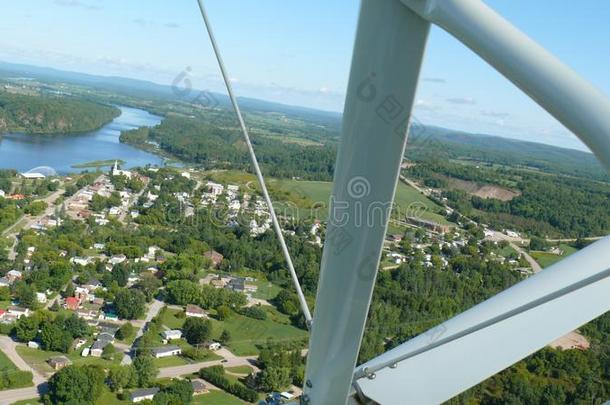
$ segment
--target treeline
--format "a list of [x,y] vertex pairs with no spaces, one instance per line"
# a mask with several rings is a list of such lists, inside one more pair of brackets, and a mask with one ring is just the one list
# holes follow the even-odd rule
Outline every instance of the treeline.
[[[422,180],[427,186],[444,188],[443,196],[447,198],[450,205],[463,214],[498,229],[512,228],[540,236],[584,237],[605,235],[610,231],[610,185],[601,182],[559,175],[551,175],[513,169],[501,169],[435,161],[421,162],[410,168],[406,172],[408,176]],[[454,178],[475,182],[480,185],[490,184],[508,186],[522,193],[509,201],[479,198],[448,184]]]
[[100,104],[82,99],[20,95],[0,92],[0,133],[7,132],[23,132],[33,134],[64,134],[85,132],[94,130],[109,122],[120,114],[120,110],[115,107]]
[[[125,132],[121,136],[121,141],[141,146],[150,141],[158,143],[161,149],[183,160],[200,164],[208,168],[226,168],[250,170],[251,166],[246,146],[241,134],[238,130],[190,118],[169,116],[157,127],[150,129],[141,129]],[[332,176],[336,151],[333,145],[303,145],[296,143],[287,143],[261,136],[253,136],[252,142],[265,175],[287,178],[297,177],[313,180],[330,180]]]

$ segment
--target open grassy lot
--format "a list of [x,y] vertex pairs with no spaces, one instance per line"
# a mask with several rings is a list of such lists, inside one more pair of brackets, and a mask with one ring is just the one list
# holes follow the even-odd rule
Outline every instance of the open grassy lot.
[[30,399],[22,400],[15,402],[14,402],[10,405],[38,405],[43,403],[41,402],[40,402],[39,398],[34,398]]
[[180,329],[183,325],[185,321],[185,317],[179,317],[178,314],[184,313],[184,311],[170,308],[167,308],[160,314],[161,318],[162,324],[166,326],[171,329]]
[[19,345],[16,349],[19,355],[33,368],[42,373],[49,373],[54,371],[47,363],[48,359],[58,356],[65,356],[71,360],[75,364],[83,365],[86,364],[96,364],[104,367],[108,367],[114,364],[119,364],[123,356],[123,353],[117,352],[113,361],[111,361],[100,358],[92,357],[82,357],[80,354],[81,350],[67,354],[57,352],[45,351],[38,349],[34,349]]
[[11,371],[17,370],[16,366],[12,363],[10,359],[1,351],[0,352],[0,372]]
[[564,244],[560,244],[559,248],[564,251],[562,255],[558,255],[546,252],[534,251],[530,252],[530,255],[539,263],[541,267],[545,268],[550,266],[560,261],[564,258],[578,251],[577,249],[571,246]]
[[[307,181],[280,179],[270,179],[268,183],[278,202],[279,211],[287,216],[292,215],[297,215],[301,218],[313,217],[323,220],[328,216],[328,207],[332,186],[331,182]],[[393,209],[393,218],[402,219],[408,216],[415,216],[442,224],[448,224],[446,218],[438,213],[441,208],[433,202],[413,188],[400,182],[397,187]]]
[[249,366],[236,366],[234,367],[228,367],[227,366],[226,371],[237,374],[241,374],[248,375],[253,371],[253,368]]
[[160,368],[179,366],[187,364],[189,364],[189,362],[186,358],[179,356],[169,356],[171,357],[158,358],[154,359],[154,362],[157,367]]
[[222,391],[213,390],[208,393],[196,396],[193,397],[191,404],[196,405],[242,405],[246,403],[233,396]]
[[[295,327],[289,324],[286,317],[268,308],[267,310],[275,312],[265,320],[258,320],[235,314],[225,321],[212,320],[213,326],[213,337],[218,339],[224,329],[228,330],[231,335],[231,340],[227,345],[233,353],[239,356],[256,355],[258,351],[257,345],[261,345],[266,343],[271,338],[276,341],[296,341],[301,340],[307,337],[306,331]],[[284,321],[287,323],[281,323],[278,321]]]

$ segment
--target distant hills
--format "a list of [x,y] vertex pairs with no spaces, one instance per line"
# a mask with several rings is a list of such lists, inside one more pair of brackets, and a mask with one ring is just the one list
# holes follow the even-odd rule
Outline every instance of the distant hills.
[[[478,161],[510,165],[520,165],[571,175],[584,176],[606,181],[610,179],[607,173],[591,153],[532,142],[528,142],[495,136],[469,133],[431,126],[418,127],[411,137],[406,155],[416,157],[425,154],[429,157],[438,157],[456,159],[470,159]],[[158,84],[148,81],[112,76],[100,76],[28,65],[0,62],[0,77],[29,77],[48,82],[66,82],[138,97],[150,97],[173,100],[186,101],[193,99],[193,94],[181,95],[174,91],[171,86]],[[330,129],[332,139],[338,138],[342,114],[288,105],[250,98],[240,98],[240,103],[244,110],[266,113],[277,113],[326,126]],[[219,107],[230,107],[230,101],[226,95],[218,93],[209,93]]]

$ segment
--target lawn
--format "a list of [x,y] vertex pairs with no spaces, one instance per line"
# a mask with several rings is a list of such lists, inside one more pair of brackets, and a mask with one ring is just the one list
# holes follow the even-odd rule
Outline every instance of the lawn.
[[253,370],[253,368],[249,366],[236,366],[234,367],[228,367],[227,366],[226,371],[237,374],[249,375]]
[[244,402],[231,395],[224,392],[216,390],[213,390],[208,393],[196,396],[193,397],[191,404],[196,405],[243,405]]
[[170,357],[159,358],[155,358],[154,361],[155,365],[159,368],[171,367],[184,365],[189,364],[188,360],[181,356],[168,356]]
[[161,318],[162,324],[166,326],[171,329],[180,329],[185,321],[184,317],[179,318],[176,315],[185,311],[170,308],[166,308],[161,314]]
[[14,402],[10,405],[36,405],[43,404],[41,403],[39,398],[33,398],[31,399],[22,400],[15,402]]
[[[287,216],[296,215],[300,218],[308,218],[313,217],[323,220],[327,218],[328,212],[328,205],[333,183],[317,181],[306,181],[282,179],[269,179],[268,184],[278,204],[278,212]],[[442,224],[449,224],[444,216],[438,213],[442,208],[413,188],[399,181],[397,188],[393,210],[393,218],[403,219],[408,216],[415,216]]]
[[15,366],[9,358],[1,351],[0,352],[0,372],[11,371],[17,370],[16,366]]
[[96,364],[104,367],[108,367],[114,364],[119,364],[124,354],[117,352],[113,361],[106,360],[101,358],[91,357],[82,357],[80,354],[81,350],[66,354],[58,352],[45,351],[38,349],[34,349],[26,347],[27,346],[17,345],[16,350],[26,363],[41,373],[49,373],[55,371],[48,365],[47,360],[53,357],[60,356],[66,356],[75,364],[79,365],[90,364]]
[[[276,322],[279,318],[284,316],[274,311],[267,320],[257,320],[240,315],[234,314],[228,319],[222,322],[216,320],[212,320],[213,326],[213,337],[218,339],[224,329],[228,330],[231,335],[231,339],[227,345],[233,353],[239,356],[255,355],[259,352],[257,345],[265,344],[271,337],[275,342],[286,341],[298,341],[307,337],[307,332],[303,330],[286,323]],[[283,320],[287,322],[287,319],[281,318]]]
[[115,405],[130,404],[131,402],[132,401],[126,400],[120,400],[115,393],[113,393],[107,389],[104,389],[104,391],[100,397],[96,402],[96,405]]
[[545,268],[550,266],[558,262],[574,253],[578,251],[577,249],[568,245],[562,244],[558,246],[563,251],[563,255],[558,255],[546,252],[536,251],[530,252],[530,255],[539,263],[541,267]]

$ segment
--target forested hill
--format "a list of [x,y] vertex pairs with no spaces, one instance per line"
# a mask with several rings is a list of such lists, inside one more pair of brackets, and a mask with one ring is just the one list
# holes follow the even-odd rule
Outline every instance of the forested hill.
[[23,132],[33,134],[64,134],[85,132],[97,129],[121,114],[118,108],[95,103],[88,100],[43,96],[14,94],[0,91],[0,133],[11,132]]
[[610,176],[598,162],[593,154],[581,151],[538,143],[515,140],[496,136],[472,134],[431,126],[418,126],[412,129],[407,149],[407,157],[416,160],[446,160],[451,159],[470,160],[483,163],[497,164],[515,167],[519,166],[538,169],[547,172],[581,177],[610,182]]

